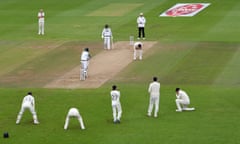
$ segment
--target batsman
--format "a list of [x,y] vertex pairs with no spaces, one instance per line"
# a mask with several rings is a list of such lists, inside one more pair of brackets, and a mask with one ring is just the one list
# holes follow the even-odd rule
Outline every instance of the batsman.
[[80,60],[81,64],[80,73],[80,80],[85,80],[87,78],[88,74],[87,75],[88,69],[89,61],[91,57],[90,53],[89,52],[89,48],[84,48],[84,49],[81,55]]

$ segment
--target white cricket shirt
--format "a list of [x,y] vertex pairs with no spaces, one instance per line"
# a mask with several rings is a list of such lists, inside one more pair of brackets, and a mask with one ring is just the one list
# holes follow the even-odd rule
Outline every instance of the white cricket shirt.
[[39,12],[38,14],[39,22],[44,22],[44,16],[45,16],[44,12]]
[[148,91],[149,92],[151,96],[160,96],[160,83],[158,82],[154,82],[150,83]]
[[120,101],[120,92],[117,90],[113,90],[110,92],[112,103],[112,105],[115,105],[119,103]]
[[88,61],[90,59],[89,52],[85,51],[83,51],[81,55],[81,61]]
[[141,50],[143,47],[143,43],[141,42],[135,42],[134,45],[134,50],[136,50],[137,49],[139,44],[141,44],[142,48],[141,46]]
[[23,100],[22,104],[29,104],[34,106],[35,100],[34,102],[34,97],[30,95],[28,95],[24,97]]
[[111,37],[112,35],[111,29],[109,28],[104,28],[102,32],[102,37]]
[[181,90],[180,90],[178,94],[179,95],[176,95],[177,98],[185,101],[190,103],[190,101],[189,97],[185,91]]

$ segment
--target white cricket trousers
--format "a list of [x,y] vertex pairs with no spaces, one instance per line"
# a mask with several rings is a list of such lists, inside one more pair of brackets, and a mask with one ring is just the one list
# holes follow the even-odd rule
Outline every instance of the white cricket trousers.
[[64,129],[67,130],[69,123],[71,117],[73,117],[77,118],[80,124],[81,129],[85,129],[85,128],[82,117],[81,116],[78,110],[79,109],[73,108],[71,108],[68,113],[65,121]]
[[133,58],[135,61],[137,58],[138,56],[140,61],[141,59],[142,61],[143,50],[142,49],[138,50],[135,49],[134,51]]
[[155,106],[154,115],[154,117],[158,117],[157,116],[159,109],[159,103],[160,97],[158,96],[150,96],[150,100],[148,110],[148,116],[151,116],[152,111],[154,106]]
[[185,110],[186,111],[192,111],[196,109],[194,108],[188,108],[188,105],[191,103],[189,101],[185,101],[181,99],[176,99],[176,105],[179,111]]
[[111,37],[104,37],[104,49],[106,49],[110,50],[111,48]]
[[20,112],[19,112],[17,117],[16,124],[19,124],[21,120],[22,116],[26,109],[30,109],[29,110],[33,116],[34,123],[38,124],[39,122],[38,121],[36,112],[33,106],[29,103],[24,103],[21,108]]
[[38,33],[40,36],[40,34],[44,35],[44,22],[39,22],[39,29]]
[[120,121],[122,113],[122,111],[121,104],[119,103],[115,103],[117,104],[112,104],[113,118],[113,120],[114,122],[118,120]]
[[89,61],[85,60],[86,61],[81,61],[81,69],[85,71],[83,72],[87,72],[88,67],[89,63]]

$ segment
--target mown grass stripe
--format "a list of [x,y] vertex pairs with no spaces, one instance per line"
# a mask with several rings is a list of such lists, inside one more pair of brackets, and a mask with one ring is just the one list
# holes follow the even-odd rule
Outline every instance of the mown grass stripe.
[[143,5],[143,3],[111,3],[107,5],[92,12],[86,15],[89,16],[122,16]]
[[168,74],[163,80],[165,83],[172,84],[202,84],[211,85],[228,64],[228,63],[232,58],[237,50],[236,46],[235,44],[223,43],[207,43],[203,42],[205,43],[200,43],[195,47],[191,50],[191,52],[178,62],[178,64],[174,67],[172,69]]

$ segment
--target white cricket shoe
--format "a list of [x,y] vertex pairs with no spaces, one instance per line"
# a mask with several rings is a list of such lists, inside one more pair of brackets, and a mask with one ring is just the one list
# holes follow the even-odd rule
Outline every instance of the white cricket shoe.
[[39,121],[34,121],[34,124],[38,125],[39,123]]

